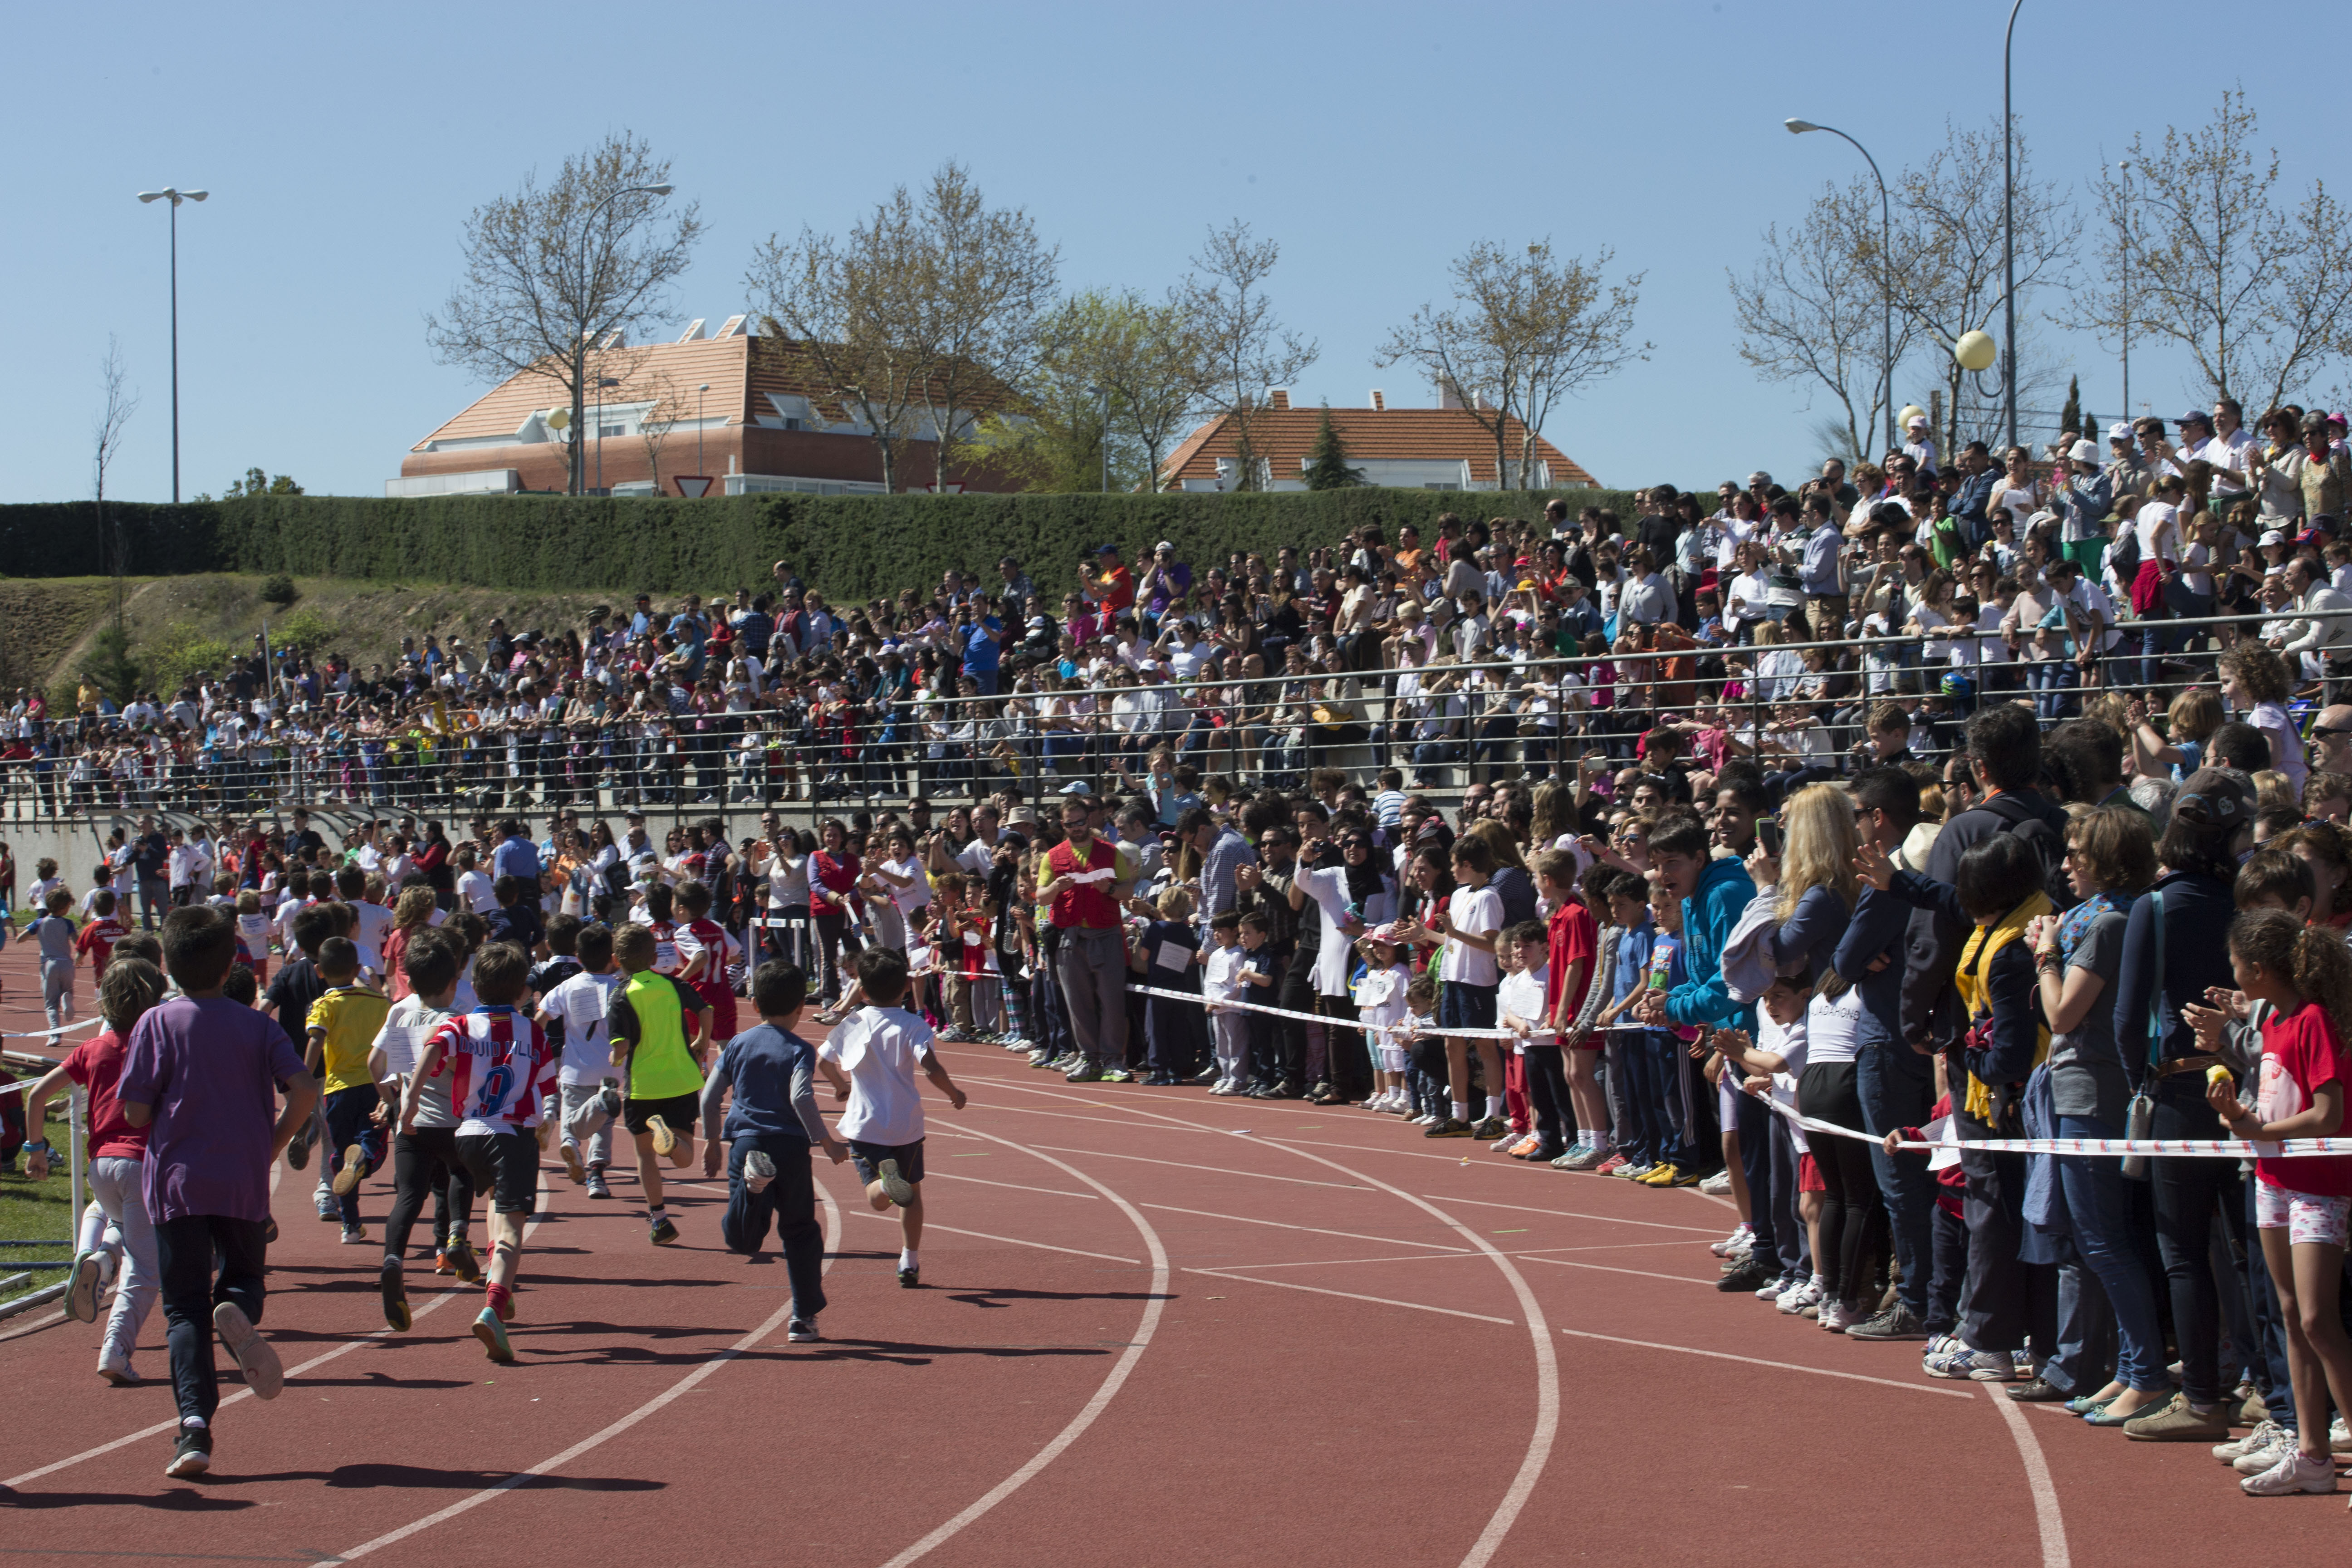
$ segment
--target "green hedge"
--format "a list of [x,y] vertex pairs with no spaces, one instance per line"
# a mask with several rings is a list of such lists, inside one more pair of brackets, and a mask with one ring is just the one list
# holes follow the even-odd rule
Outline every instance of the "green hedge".
[[[268,497],[173,505],[108,503],[109,524],[125,539],[128,573],[153,576],[218,571],[472,585],[522,590],[710,592],[765,581],[770,563],[782,558],[828,596],[860,599],[908,587],[929,589],[950,566],[975,571],[993,584],[995,560],[1011,553],[1050,592],[1069,585],[1081,551],[1112,542],[1136,555],[1166,537],[1196,566],[1222,561],[1229,551],[1327,545],[1360,525],[1418,523],[1428,539],[1439,514],[1537,519],[1550,497],[1633,516],[1630,492],[1590,489],[1545,492],[1448,492],[1371,488],[1272,494],[1044,494],[857,497],[766,495],[698,500],[480,496],[403,500],[321,496]],[[0,505],[0,574],[30,577],[100,574],[108,569],[93,502]]]

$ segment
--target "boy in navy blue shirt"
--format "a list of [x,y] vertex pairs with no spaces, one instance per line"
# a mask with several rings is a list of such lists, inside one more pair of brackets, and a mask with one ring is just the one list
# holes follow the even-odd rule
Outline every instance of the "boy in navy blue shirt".
[[[716,1176],[725,1139],[730,1176],[728,1206],[721,1221],[721,1236],[729,1249],[756,1257],[765,1241],[772,1214],[783,1251],[793,1300],[786,1337],[796,1343],[818,1340],[814,1320],[826,1303],[821,1284],[824,1235],[814,1216],[814,1191],[810,1161],[812,1145],[820,1145],[835,1164],[848,1157],[848,1146],[835,1138],[818,1112],[814,1086],[817,1068],[815,1048],[794,1034],[808,991],[803,971],[779,961],[761,964],[753,977],[752,998],[762,1022],[729,1041],[705,1082],[700,1105],[706,1143],[704,1175]],[[732,1090],[722,1121],[720,1108]]]

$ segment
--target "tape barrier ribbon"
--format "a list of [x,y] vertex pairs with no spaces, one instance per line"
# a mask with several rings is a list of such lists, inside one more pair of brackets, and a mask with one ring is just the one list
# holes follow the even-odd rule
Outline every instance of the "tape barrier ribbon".
[[[1337,1023],[1349,1027],[1347,1022],[1325,1016],[1244,1002],[1218,1002],[1219,1009],[1241,1010],[1328,1026]],[[1480,1029],[1439,1028],[1415,1026],[1410,1031],[1410,1035],[1506,1040],[1515,1040],[1518,1037],[1514,1032],[1498,1028]],[[1133,993],[1207,1005],[1207,999],[1199,993],[1175,991],[1160,988],[1130,985],[1128,989]],[[1376,1027],[1359,1024],[1353,1026],[1363,1028]],[[1385,1032],[1403,1032],[1401,1026]]]

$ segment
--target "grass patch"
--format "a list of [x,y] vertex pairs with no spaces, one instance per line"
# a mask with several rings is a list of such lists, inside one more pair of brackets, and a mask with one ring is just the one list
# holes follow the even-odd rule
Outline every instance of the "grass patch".
[[[52,1164],[49,1176],[36,1184],[24,1173],[26,1160],[20,1152],[8,1171],[0,1173],[0,1239],[14,1241],[31,1240],[52,1244],[38,1247],[0,1247],[0,1280],[28,1271],[17,1258],[68,1259],[73,1252],[74,1217],[70,1205],[70,1179],[61,1159]],[[0,1302],[63,1280],[68,1270],[61,1267],[32,1271],[34,1278],[0,1291]],[[58,1113],[50,1119],[46,1135],[56,1150],[65,1150],[68,1136],[61,1101],[53,1100],[48,1110]]]

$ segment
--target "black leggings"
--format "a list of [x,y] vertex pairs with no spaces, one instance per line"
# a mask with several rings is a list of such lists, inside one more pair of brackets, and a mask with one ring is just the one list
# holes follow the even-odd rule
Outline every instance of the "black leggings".
[[423,1128],[395,1136],[392,1152],[396,1193],[383,1231],[385,1254],[402,1258],[426,1194],[436,1196],[437,1211],[436,1240],[467,1233],[474,1195],[472,1182],[457,1152],[455,1128]]
[[817,942],[817,960],[823,979],[817,994],[827,1000],[836,999],[845,993],[852,977],[849,972],[850,962],[862,949],[862,942],[846,912],[818,910],[814,915]]
[[[1826,1190],[1819,1195],[1821,1245],[1813,1264],[1823,1278],[1827,1297],[1854,1308],[1874,1308],[1874,1303],[1861,1300],[1870,1282],[1871,1263],[1884,1224],[1884,1213],[1868,1141],[1811,1133],[1807,1142]],[[1799,1108],[1805,1116],[1861,1131],[1864,1127],[1856,1083],[1856,1064],[1851,1060],[1808,1063],[1799,1080]]]

